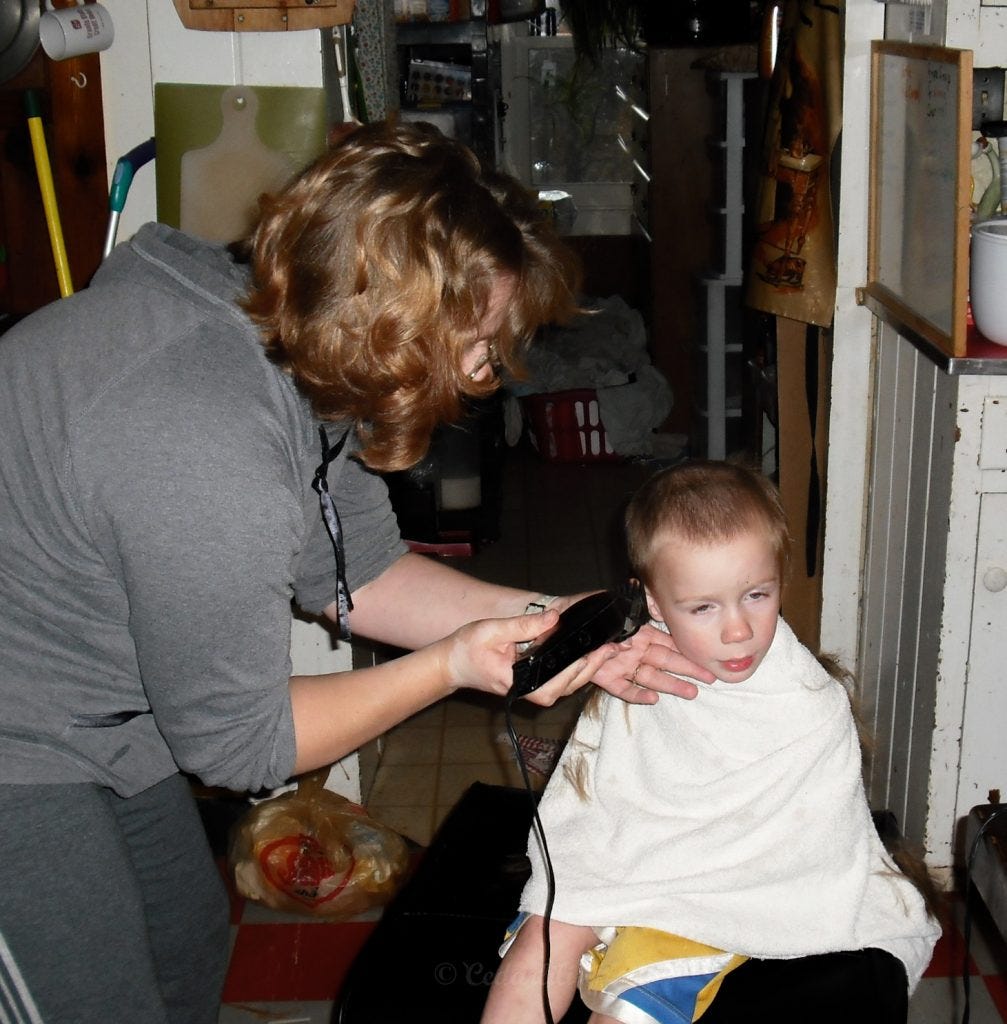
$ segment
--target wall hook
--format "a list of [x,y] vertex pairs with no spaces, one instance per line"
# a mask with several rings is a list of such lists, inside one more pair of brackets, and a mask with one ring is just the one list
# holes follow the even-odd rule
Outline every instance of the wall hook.
[[70,76],[70,80],[79,88],[82,89],[87,86],[87,75],[83,72],[79,72],[76,74]]

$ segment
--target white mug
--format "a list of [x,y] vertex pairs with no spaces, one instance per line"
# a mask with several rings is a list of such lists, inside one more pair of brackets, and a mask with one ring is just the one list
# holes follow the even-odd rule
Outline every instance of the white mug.
[[53,60],[61,60],[102,51],[110,46],[114,37],[114,26],[108,10],[99,3],[84,3],[80,0],[75,7],[53,9],[52,0],[46,0],[46,10],[39,20],[39,34],[41,46],[48,57]]
[[972,230],[970,261],[970,302],[976,327],[985,338],[1000,345],[1007,345],[1007,218],[996,218],[975,224]]

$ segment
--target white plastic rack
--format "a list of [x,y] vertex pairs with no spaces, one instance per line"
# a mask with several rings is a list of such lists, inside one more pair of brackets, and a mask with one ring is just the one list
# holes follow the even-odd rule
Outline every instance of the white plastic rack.
[[721,95],[723,134],[712,141],[712,148],[722,160],[723,193],[713,214],[720,222],[718,263],[700,280],[705,293],[705,322],[698,350],[705,363],[705,401],[699,403],[698,413],[704,423],[706,457],[717,459],[726,458],[728,445],[727,421],[742,416],[741,396],[734,382],[740,382],[742,372],[730,373],[729,363],[742,361],[741,319],[740,315],[743,260],[745,106],[744,81],[756,77],[754,72],[710,71],[710,80]]

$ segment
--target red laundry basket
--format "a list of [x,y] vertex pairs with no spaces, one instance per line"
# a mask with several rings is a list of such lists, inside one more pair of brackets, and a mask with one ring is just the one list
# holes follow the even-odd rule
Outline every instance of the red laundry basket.
[[587,462],[622,461],[622,456],[613,451],[608,441],[601,421],[597,393],[592,389],[577,389],[560,392],[536,394],[522,397],[522,405],[532,443],[543,459],[550,462]]

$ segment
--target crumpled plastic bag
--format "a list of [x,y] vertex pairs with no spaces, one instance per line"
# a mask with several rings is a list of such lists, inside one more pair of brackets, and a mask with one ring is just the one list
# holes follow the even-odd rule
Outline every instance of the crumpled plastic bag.
[[302,777],[296,790],[256,804],[233,826],[228,857],[238,894],[278,910],[342,920],[387,903],[398,889],[409,867],[409,853],[404,837],[370,817],[362,807],[324,788],[325,771]]

